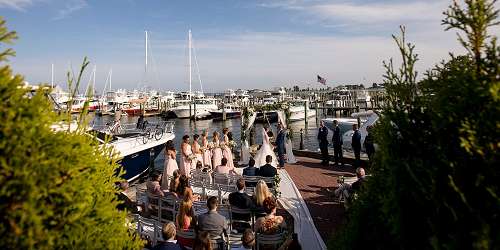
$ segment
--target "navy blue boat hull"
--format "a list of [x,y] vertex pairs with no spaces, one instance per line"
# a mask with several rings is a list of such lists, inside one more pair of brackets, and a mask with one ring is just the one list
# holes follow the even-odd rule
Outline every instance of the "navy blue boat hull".
[[[121,177],[129,182],[135,180],[147,171],[150,165],[162,151],[165,147],[164,143],[159,145],[130,155],[125,156],[124,158],[119,161],[119,163],[125,171],[125,172]],[[154,152],[152,158],[150,155],[151,150]]]

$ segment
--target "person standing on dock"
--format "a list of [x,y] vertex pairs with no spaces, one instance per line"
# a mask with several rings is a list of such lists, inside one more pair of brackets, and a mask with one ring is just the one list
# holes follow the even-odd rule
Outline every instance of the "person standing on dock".
[[232,152],[232,150],[230,146],[230,141],[228,136],[229,130],[227,127],[225,128],[223,128],[223,140],[222,147],[223,157],[224,157],[228,160],[227,165],[231,171],[232,170],[234,169],[234,162]]
[[189,142],[189,135],[184,135],[182,139],[183,139],[183,141],[181,145],[181,148],[180,171],[182,175],[187,175],[185,176],[190,177],[190,173],[192,165],[192,156],[193,154],[191,146]]
[[351,145],[354,152],[355,158],[355,164],[357,167],[359,166],[361,162],[360,158],[361,146],[361,135],[359,131],[358,126],[357,124],[353,124],[353,130],[354,132],[352,136],[352,141]]
[[338,125],[338,121],[336,120],[333,121],[334,127],[332,140],[334,151],[334,157],[335,165],[338,165],[339,163],[343,165],[343,157],[342,146],[343,142],[342,137],[340,131],[340,129]]
[[212,159],[212,167],[215,169],[217,166],[221,165],[221,162],[223,155],[222,149],[220,147],[219,137],[219,133],[216,131],[214,131],[213,136],[213,140]]
[[324,126],[324,122],[322,121],[321,120],[319,129],[317,139],[318,137],[319,145],[322,157],[322,161],[321,164],[324,165],[329,165],[329,161],[328,144],[328,138],[327,140],[328,133],[328,129]]
[[370,165],[371,165],[373,158],[374,152],[375,154],[374,140],[372,132],[372,127],[371,125],[367,127],[367,134],[366,136],[363,144],[365,148],[366,152],[368,156]]
[[285,143],[286,137],[285,132],[281,123],[278,123],[278,132],[279,130],[276,140],[276,145],[278,153],[279,168],[284,168],[285,166],[285,156],[286,152]]
[[174,144],[172,140],[168,140],[166,144],[164,168],[161,186],[163,191],[164,190],[168,190],[169,188],[169,177],[173,176],[174,171],[178,169],[178,165],[176,161],[176,156],[177,152],[175,149]]
[[204,130],[202,134],[202,144],[203,162],[203,166],[206,168],[212,169],[212,156],[211,151],[209,147],[208,136],[208,134],[206,130]]
[[196,156],[196,159],[192,161],[192,169],[196,169],[196,166],[198,162],[201,162],[203,168],[203,157],[201,149],[201,147],[198,141],[200,136],[198,134],[194,134],[193,136],[192,149],[193,154]]

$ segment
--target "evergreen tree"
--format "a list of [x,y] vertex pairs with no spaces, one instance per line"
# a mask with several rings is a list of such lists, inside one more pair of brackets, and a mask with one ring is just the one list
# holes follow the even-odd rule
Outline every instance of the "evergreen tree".
[[404,27],[401,37],[394,37],[402,55],[402,66],[398,69],[394,68],[392,60],[384,64],[387,70],[384,83],[387,91],[386,106],[376,130],[376,139],[379,146],[372,172],[364,189],[350,211],[349,222],[329,243],[332,249],[427,249],[497,249],[500,245],[500,164],[499,160],[500,134],[500,49],[496,43],[496,38],[488,35],[488,28],[498,24],[498,12],[494,7],[496,1],[478,0],[465,0],[465,9],[454,2],[445,13],[443,23],[447,29],[458,29],[462,32],[459,40],[469,53],[462,56],[451,55],[449,62],[442,62],[426,73],[422,80],[418,81],[414,66],[418,59],[414,51],[414,46],[406,42]]
[[[0,249],[140,249],[142,244],[126,227],[126,213],[115,209],[118,203],[115,199],[116,190],[113,184],[119,180],[115,175],[115,170],[118,166],[113,153],[109,147],[100,146],[96,140],[79,130],[75,132],[56,132],[49,126],[61,122],[62,117],[51,111],[53,107],[46,97],[47,88],[41,88],[33,95],[23,85],[23,77],[19,75],[13,76],[10,67],[6,65],[0,67],[0,128]],[[12,42],[16,34],[7,30],[4,19],[0,18],[0,44]],[[0,62],[5,62],[8,56],[15,55],[11,49],[0,52]]]

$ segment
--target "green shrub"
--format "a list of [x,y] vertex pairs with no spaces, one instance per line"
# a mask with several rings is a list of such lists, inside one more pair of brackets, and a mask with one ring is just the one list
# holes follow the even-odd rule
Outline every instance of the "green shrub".
[[[111,148],[99,147],[96,140],[80,132],[54,132],[49,126],[61,121],[61,116],[56,115],[43,90],[39,90],[31,98],[28,89],[23,88],[23,78],[18,75],[13,77],[9,66],[0,66],[0,73],[0,150],[0,249],[139,249],[143,243],[130,234],[126,225],[126,213],[116,210],[115,191],[114,183],[119,180],[114,174],[117,167],[116,160],[111,158]],[[15,37],[15,33],[7,31],[4,20],[0,18],[0,42],[10,42]],[[5,61],[7,55],[14,54],[11,50],[1,54],[0,60]]]
[[496,37],[488,37],[487,28],[498,24],[498,11],[494,9],[495,1],[477,0],[465,0],[466,7],[462,9],[455,1],[446,13],[443,22],[447,29],[458,28],[464,33],[459,40],[469,53],[462,56],[451,55],[449,62],[442,62],[426,73],[422,80],[417,81],[414,65],[417,60],[413,46],[405,41],[403,28],[401,37],[395,39],[403,57],[402,66],[395,70],[391,62],[384,64],[387,70],[385,84],[388,96],[386,106],[375,132],[379,148],[376,154],[372,174],[359,198],[350,212],[349,221],[341,231],[329,241],[330,249],[453,249],[498,249],[500,245],[500,166],[499,158],[500,136],[500,86],[499,67],[500,49],[496,43]]

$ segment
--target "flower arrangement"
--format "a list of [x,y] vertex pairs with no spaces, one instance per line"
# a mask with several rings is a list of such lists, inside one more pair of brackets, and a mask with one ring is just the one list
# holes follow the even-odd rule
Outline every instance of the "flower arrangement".
[[196,159],[197,159],[196,155],[192,154],[191,153],[188,157],[189,160],[192,161]]
[[236,142],[232,140],[230,142],[229,140],[228,146],[232,149],[234,149],[236,146]]
[[274,181],[273,185],[274,183],[275,193],[276,191],[276,196],[277,198],[281,197],[280,186],[281,179],[279,174],[278,174],[276,175],[275,176]]

